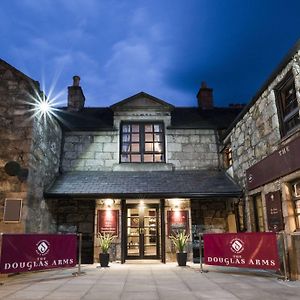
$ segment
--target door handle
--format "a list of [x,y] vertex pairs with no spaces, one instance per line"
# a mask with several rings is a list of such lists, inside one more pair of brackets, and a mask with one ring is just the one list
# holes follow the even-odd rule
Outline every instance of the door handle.
[[145,232],[145,228],[139,228],[139,234],[144,234]]

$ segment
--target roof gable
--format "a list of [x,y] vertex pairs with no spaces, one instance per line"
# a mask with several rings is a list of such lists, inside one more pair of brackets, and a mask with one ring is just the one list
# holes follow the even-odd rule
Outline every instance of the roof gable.
[[129,110],[136,109],[140,110],[149,109],[170,110],[169,111],[174,109],[174,106],[160,99],[148,94],[144,92],[139,92],[141,93],[136,94],[121,101],[116,103],[110,107],[113,110]]

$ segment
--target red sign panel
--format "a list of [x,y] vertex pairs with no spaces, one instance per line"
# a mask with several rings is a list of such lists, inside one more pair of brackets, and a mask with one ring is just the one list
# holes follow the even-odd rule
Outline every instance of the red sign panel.
[[275,191],[277,192],[272,192],[265,195],[266,199],[266,210],[267,214],[268,228],[270,231],[277,232],[284,230],[283,214],[282,213],[281,195],[280,191]]
[[299,153],[300,145],[300,137],[299,137],[273,153],[261,161],[246,170],[246,174],[248,190],[251,190],[280,177],[291,173],[296,170],[300,169],[300,157]]
[[280,266],[277,247],[276,234],[267,232],[268,233],[239,233],[235,234],[231,233],[219,234],[204,234],[204,249],[205,263],[209,265],[252,268],[261,269],[274,269],[278,270]]
[[110,233],[110,234],[118,236],[118,226],[119,220],[118,215],[119,217],[119,211],[117,210],[113,210],[107,209],[109,210],[98,210],[98,232],[103,234],[104,233]]
[[169,211],[167,212],[168,228],[168,236],[173,235],[183,231],[184,229],[187,234],[188,232],[188,211],[184,211],[186,210],[182,211]]
[[32,271],[56,268],[74,267],[77,262],[77,238],[76,234],[69,235],[55,234],[2,234],[2,241],[0,265],[0,273],[11,273]]

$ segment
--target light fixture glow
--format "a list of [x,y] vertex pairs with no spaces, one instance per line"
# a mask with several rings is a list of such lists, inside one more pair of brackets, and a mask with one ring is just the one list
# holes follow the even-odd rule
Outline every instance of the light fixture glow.
[[51,110],[51,106],[49,102],[46,100],[47,101],[43,101],[39,103],[39,107],[38,107],[41,112],[42,113],[44,114]]
[[112,199],[105,199],[105,201],[104,202],[107,207],[110,208],[113,206],[114,202],[114,200]]

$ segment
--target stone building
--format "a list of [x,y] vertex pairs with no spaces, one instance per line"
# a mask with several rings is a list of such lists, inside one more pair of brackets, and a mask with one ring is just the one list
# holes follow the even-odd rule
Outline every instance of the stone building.
[[117,236],[111,251],[111,257],[123,263],[131,259],[159,259],[163,262],[174,260],[175,253],[169,238],[172,232],[183,229],[191,234],[190,259],[198,255],[192,245],[198,232],[283,231],[287,234],[289,253],[290,271],[295,279],[300,273],[298,232],[300,221],[300,133],[299,129],[300,85],[300,44],[298,42],[246,107],[234,106],[223,108],[214,107],[212,90],[203,83],[197,95],[198,107],[176,107],[151,95],[142,92],[107,107],[85,108],[85,98],[78,76],[74,76],[72,86],[68,87],[68,106],[60,109],[55,118],[33,116],[32,105],[36,100],[45,98],[37,83],[5,62],[0,60],[0,135],[1,141],[0,168],[0,230],[4,232],[74,232],[83,234],[83,262],[98,261],[99,250],[99,232],[111,232]]
[[288,256],[291,274],[293,278],[299,278],[300,270],[300,245],[298,233],[300,229],[300,42],[298,42],[268,79],[252,100],[231,125],[224,136],[223,142],[223,154],[225,161],[231,161],[228,165],[228,171],[244,190],[247,227],[248,231],[284,231],[287,235],[287,239],[289,252]]
[[[56,118],[33,116],[32,103],[44,97],[37,83],[1,60],[1,138],[2,142],[1,161],[1,232],[56,232],[67,233],[74,232],[83,234],[83,262],[97,261],[100,249],[97,234],[101,232],[112,232],[117,235],[111,255],[113,259],[119,260],[156,258],[166,262],[174,259],[175,252],[169,238],[170,233],[183,229],[189,233],[198,231],[207,232],[236,232],[239,228],[236,207],[242,194],[238,185],[224,172],[219,154],[219,133],[225,131],[239,112],[239,108],[216,108],[213,104],[212,90],[203,83],[197,96],[199,107],[176,107],[162,100],[142,92],[108,107],[92,108],[84,107],[85,99],[78,75],[73,78],[73,85],[68,88],[68,106],[59,110]],[[23,178],[11,171],[16,165],[28,171],[28,176]],[[190,244],[189,249],[191,260],[193,250]]]
[[[100,251],[97,232],[113,231],[117,236],[111,256],[124,262],[128,259],[160,259],[164,262],[174,259],[175,252],[168,236],[175,230],[184,229],[188,232],[195,230],[220,232],[237,231],[234,209],[241,195],[241,189],[224,173],[219,156],[219,131],[225,130],[240,110],[235,108],[213,108],[212,90],[203,84],[198,94],[199,107],[180,108],[143,92],[136,94],[109,107],[101,108],[84,108],[85,98],[78,77],[74,77],[74,84],[68,88],[68,107],[60,109],[59,118],[64,132],[61,159],[61,174],[45,195],[50,203],[56,203],[57,211],[52,213],[56,216],[58,232],[82,232],[84,240],[83,259],[89,262],[97,260]],[[192,255],[192,247],[190,247],[190,260]]]

